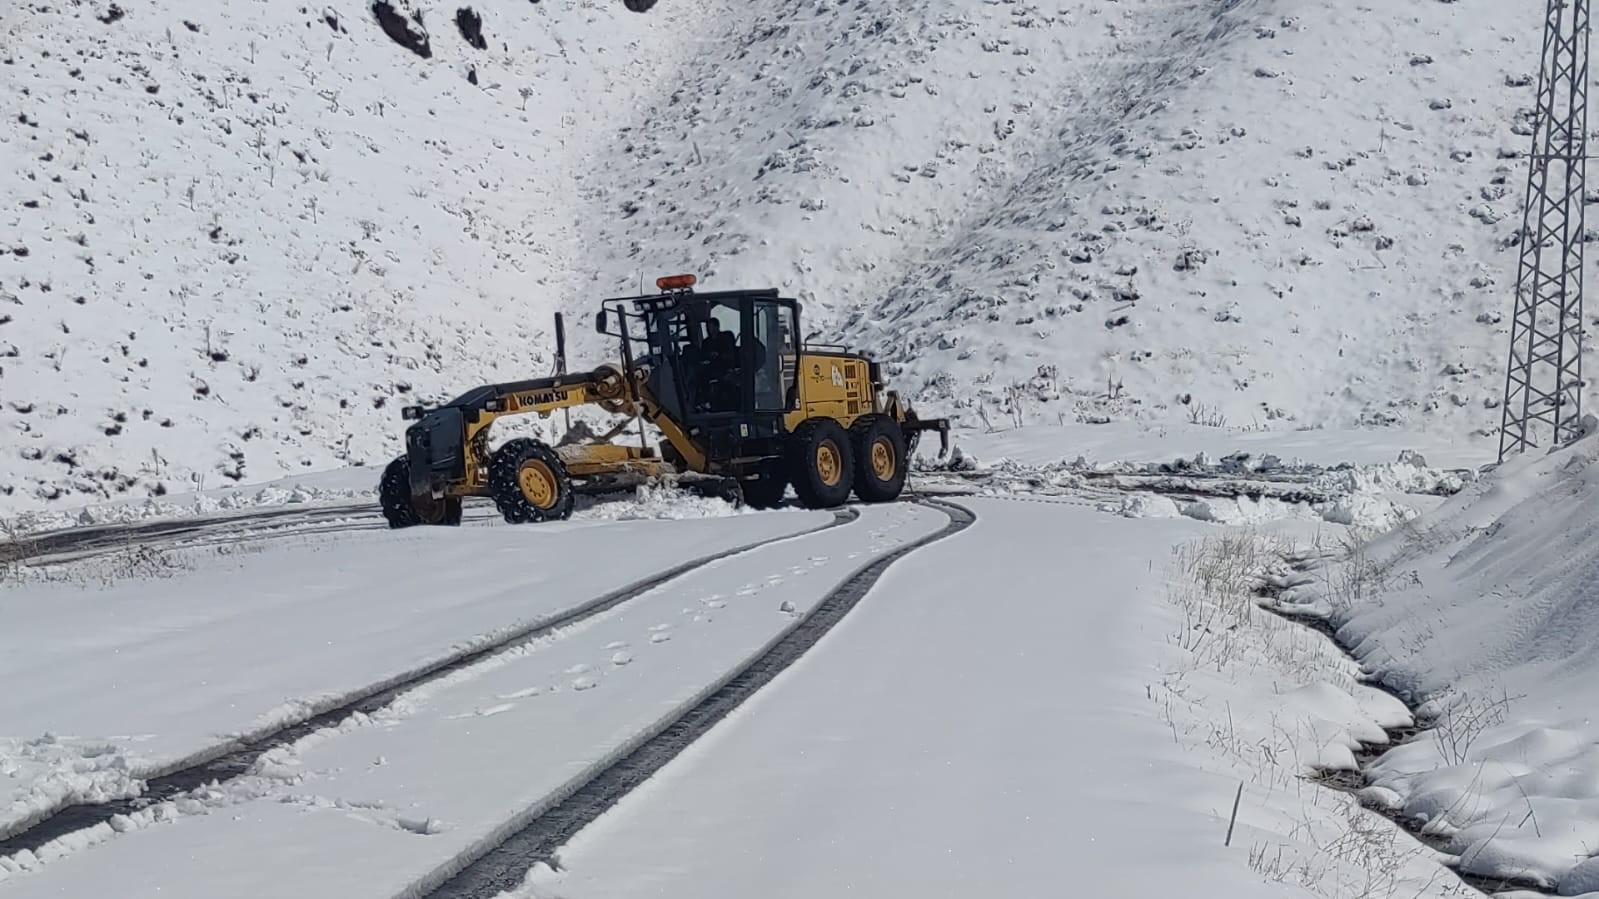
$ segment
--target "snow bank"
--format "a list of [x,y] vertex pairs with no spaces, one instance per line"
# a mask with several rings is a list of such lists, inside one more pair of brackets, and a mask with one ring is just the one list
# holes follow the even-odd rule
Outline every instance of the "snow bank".
[[287,487],[268,486],[190,495],[171,499],[149,499],[139,502],[97,504],[69,511],[49,509],[19,514],[12,522],[19,535],[79,527],[145,522],[149,521],[208,517],[234,511],[274,508],[295,505],[330,505],[343,504],[369,506],[374,502],[374,490],[370,485],[357,488],[322,488],[306,485],[295,485]]
[[1437,502],[1429,498],[1451,496],[1479,477],[1473,469],[1444,470],[1428,466],[1425,457],[1411,450],[1400,450],[1395,461],[1358,465],[1347,462],[1325,465],[1298,459],[1288,461],[1270,452],[1234,451],[1217,458],[1204,451],[1159,462],[1087,458],[1041,460],[1037,452],[1023,454],[1028,461],[1007,456],[984,459],[963,452],[951,463],[919,466],[914,485],[926,488],[973,484],[981,494],[1001,496],[1109,493],[1113,491],[1154,491],[1170,496],[1159,500],[1146,492],[1104,500],[1099,508],[1129,517],[1167,517],[1178,514],[1206,522],[1241,525],[1296,519],[1357,527],[1376,532],[1389,530],[1412,519]]
[[143,782],[132,775],[122,749],[108,742],[67,738],[48,733],[31,740],[0,738],[0,838],[23,829],[65,805],[82,802],[99,802],[135,796],[143,791]]
[[575,519],[609,521],[657,519],[677,520],[720,517],[747,513],[751,510],[737,508],[723,500],[701,496],[669,484],[647,485],[639,486],[632,497],[620,500],[614,499],[588,504],[573,515]]
[[1363,665],[1438,721],[1429,733],[1386,754],[1371,767],[1370,775],[1384,803],[1442,839],[1461,870],[1574,894],[1592,889],[1594,865],[1585,862],[1599,844],[1599,727],[1590,712],[1599,699],[1599,613],[1594,602],[1599,562],[1599,439],[1590,437],[1565,450],[1516,458],[1435,510],[1355,552],[1354,558],[1329,572],[1327,586],[1292,590],[1289,600],[1327,611]]

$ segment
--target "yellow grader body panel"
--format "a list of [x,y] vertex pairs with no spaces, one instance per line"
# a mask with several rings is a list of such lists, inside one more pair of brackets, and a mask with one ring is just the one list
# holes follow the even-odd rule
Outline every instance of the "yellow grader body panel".
[[835,354],[804,352],[798,358],[797,384],[798,402],[784,417],[785,427],[791,432],[806,420],[821,417],[832,418],[847,428],[860,416],[880,411],[871,381],[867,362],[857,357]]

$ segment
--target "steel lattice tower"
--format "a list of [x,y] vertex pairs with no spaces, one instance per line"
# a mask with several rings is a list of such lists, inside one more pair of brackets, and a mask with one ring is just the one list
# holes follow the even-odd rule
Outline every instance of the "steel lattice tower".
[[1581,370],[1584,211],[1587,123],[1589,21],[1589,0],[1548,0],[1532,152],[1527,192],[1503,412],[1500,458],[1538,446],[1537,433],[1544,429],[1554,445],[1569,441],[1579,434],[1583,385]]

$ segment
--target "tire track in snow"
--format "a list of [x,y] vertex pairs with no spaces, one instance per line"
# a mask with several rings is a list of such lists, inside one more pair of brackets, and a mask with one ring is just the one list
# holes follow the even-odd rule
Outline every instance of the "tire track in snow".
[[944,512],[950,519],[945,528],[872,559],[827,594],[821,602],[742,665],[621,746],[614,754],[579,774],[492,833],[488,838],[442,865],[398,895],[403,899],[489,899],[521,886],[528,871],[539,862],[552,862],[558,849],[639,786],[805,654],[859,603],[891,565],[910,553],[961,532],[976,522],[977,515],[962,505],[922,498],[918,504]]
[[181,797],[208,785],[232,780],[248,773],[261,756],[274,749],[290,745],[306,735],[335,726],[354,713],[373,715],[410,690],[444,677],[495,654],[520,646],[605,612],[710,563],[852,523],[861,517],[853,507],[836,510],[834,520],[818,527],[701,556],[561,611],[488,636],[462,649],[442,655],[377,683],[305,703],[296,713],[258,729],[202,749],[155,772],[139,797],[63,806],[10,833],[0,834],[0,857],[38,849],[63,836],[111,822],[113,818]]

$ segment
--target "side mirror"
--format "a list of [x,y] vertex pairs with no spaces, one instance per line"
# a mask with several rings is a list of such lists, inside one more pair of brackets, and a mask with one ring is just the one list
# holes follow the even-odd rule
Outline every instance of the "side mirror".
[[603,334],[607,334],[607,310],[602,309],[596,314],[595,323],[596,332]]

